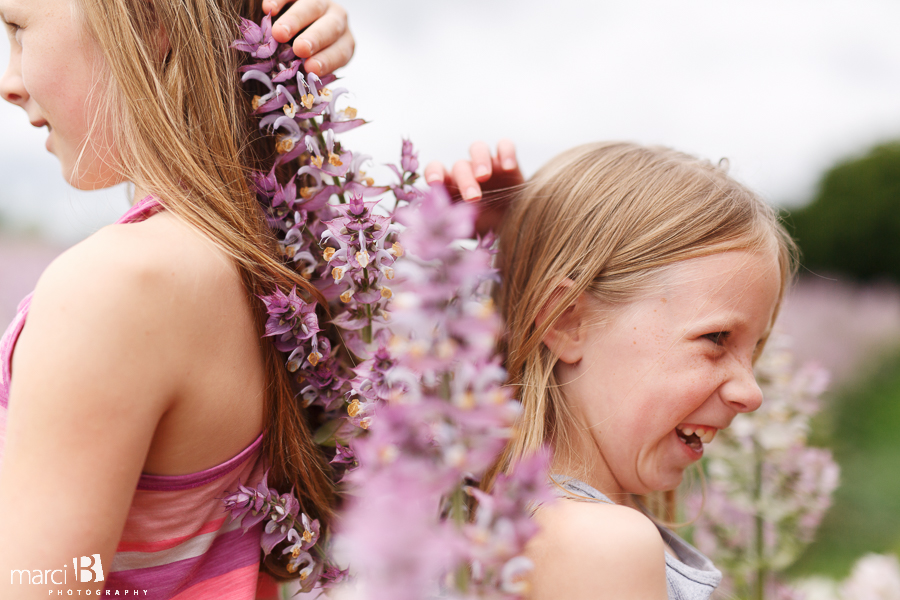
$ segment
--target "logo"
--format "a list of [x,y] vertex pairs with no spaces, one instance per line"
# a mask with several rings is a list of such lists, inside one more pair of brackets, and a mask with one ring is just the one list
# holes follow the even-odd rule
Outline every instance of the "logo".
[[[77,595],[94,596],[134,596],[147,595],[149,590],[113,589],[104,589],[104,574],[100,553],[91,555],[73,558],[71,565],[74,569],[72,585],[79,584],[100,584],[94,589],[79,589]],[[10,584],[53,586],[68,586],[68,565],[63,565],[61,569],[32,570],[26,569],[11,569],[10,576]],[[50,596],[75,596],[73,588],[57,588],[48,590]]]
[[80,557],[80,569],[77,563],[78,559],[72,559],[75,566],[76,580],[82,583],[102,582],[104,579],[100,554],[93,554],[93,555]]
[[[43,570],[11,569],[10,584],[15,583],[33,585],[67,585],[67,564],[60,569],[53,570],[49,569]],[[73,558],[72,564],[74,568],[74,583],[98,583],[104,581],[104,577],[101,558],[100,554]]]

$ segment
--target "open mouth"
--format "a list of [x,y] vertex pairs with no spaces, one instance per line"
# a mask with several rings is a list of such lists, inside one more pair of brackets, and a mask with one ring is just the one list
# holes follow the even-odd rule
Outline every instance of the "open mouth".
[[702,453],[704,444],[708,444],[713,440],[717,432],[717,428],[693,425],[681,425],[676,428],[676,433],[683,443],[696,452]]

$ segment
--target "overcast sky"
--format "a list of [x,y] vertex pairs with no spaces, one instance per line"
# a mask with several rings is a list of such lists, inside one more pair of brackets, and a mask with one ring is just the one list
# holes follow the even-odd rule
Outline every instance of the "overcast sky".
[[[373,155],[378,163],[396,159],[402,137],[410,137],[418,146],[423,163],[435,158],[449,163],[465,154],[471,140],[510,137],[518,143],[521,162],[529,174],[562,149],[603,138],[665,144],[714,160],[727,156],[734,174],[778,205],[807,201],[821,172],[836,160],[865,151],[871,144],[900,136],[900,4],[894,0],[759,0],[749,1],[701,0],[554,0],[345,0],[358,49],[338,86],[353,91],[352,104],[370,124],[343,137],[348,147]],[[0,217],[17,228],[30,227],[61,243],[72,243],[117,217],[127,207],[123,188],[88,194],[72,191],[62,182],[57,162],[44,151],[45,131],[31,128],[21,110],[4,103],[0,108]],[[9,48],[0,45],[0,58],[5,66]]]

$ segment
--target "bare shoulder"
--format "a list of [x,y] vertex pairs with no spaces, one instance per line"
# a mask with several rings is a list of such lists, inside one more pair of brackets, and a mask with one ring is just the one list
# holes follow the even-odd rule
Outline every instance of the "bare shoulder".
[[665,547],[659,531],[650,519],[633,509],[622,506],[561,499],[539,509],[534,516],[541,530],[528,546],[528,555],[536,565],[532,580],[533,590],[531,598],[538,599],[563,597],[576,599],[605,597],[627,599],[665,599],[667,595],[665,571]]
[[145,319],[164,314],[166,322],[177,324],[179,314],[190,318],[205,315],[205,301],[222,296],[223,288],[241,290],[240,277],[234,263],[214,244],[169,213],[162,212],[141,223],[113,225],[104,228],[64,253],[47,269],[38,287],[51,289],[55,292],[82,293],[89,295],[94,302],[124,304],[132,311],[142,310]]
[[[223,462],[247,446],[262,429],[265,383],[265,369],[256,318],[235,262],[220,248],[169,213],[162,212],[140,223],[108,226],[61,255],[41,276],[14,359],[13,395],[33,395],[47,399],[47,413],[57,410],[53,402],[70,402],[77,393],[80,406],[92,405],[92,411],[82,410],[79,418],[120,424],[119,407],[130,407],[129,417],[135,420],[131,438],[146,444],[134,452],[147,472],[166,474],[190,473]],[[54,388],[42,377],[49,360],[55,365]]]
[[161,213],[142,223],[108,226],[66,251],[47,268],[37,285],[27,327],[33,335],[61,333],[92,343],[92,348],[126,348],[148,376],[154,368],[160,368],[169,382],[175,384],[180,370],[187,370],[198,339],[206,334],[211,322],[228,322],[222,319],[215,320],[217,310],[230,310],[229,297],[239,304],[243,301],[243,290],[237,270],[229,259],[212,244],[171,215]]
[[142,222],[107,226],[74,247],[61,257],[101,275],[115,271],[117,275],[129,276],[131,283],[141,282],[145,285],[159,285],[170,288],[182,284],[199,285],[224,276],[238,276],[233,262],[207,238],[181,221],[171,213],[163,211]]

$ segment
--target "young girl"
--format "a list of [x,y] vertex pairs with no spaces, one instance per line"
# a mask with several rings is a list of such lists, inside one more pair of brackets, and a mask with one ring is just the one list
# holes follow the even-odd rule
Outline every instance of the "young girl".
[[[651,520],[634,497],[679,486],[685,469],[701,458],[704,446],[739,413],[756,410],[763,401],[751,369],[772,327],[785,288],[795,268],[797,250],[770,207],[715,166],[671,150],[624,143],[590,144],[567,151],[547,164],[516,194],[500,230],[500,305],[507,323],[507,369],[523,408],[521,422],[492,473],[508,470],[517,460],[548,443],[553,447],[552,478],[564,500],[536,510],[541,532],[529,545],[534,565],[531,599],[707,599],[722,577],[710,562],[675,534]],[[457,163],[450,178],[437,163],[425,170],[428,181],[446,179],[470,199],[481,196],[480,182],[493,189],[498,175],[515,182],[515,150],[505,141],[494,159],[483,144],[472,146],[472,160]]]
[[[311,441],[305,415],[292,397],[281,358],[262,336],[266,313],[257,296],[279,286],[312,292],[305,280],[283,266],[245,176],[269,150],[255,142],[249,106],[237,79],[238,56],[228,46],[239,37],[238,14],[257,21],[263,13],[255,0],[0,0],[0,9],[11,43],[10,63],[0,82],[2,98],[22,108],[33,125],[48,128],[47,149],[59,158],[64,178],[77,189],[95,189],[130,180],[135,186],[134,205],[122,219],[64,253],[45,272],[0,344],[0,597],[22,599],[61,595],[137,595],[148,598],[254,598],[260,564],[260,524],[245,534],[226,521],[221,498],[240,483],[255,486],[269,468],[268,484],[286,493],[294,486],[306,513],[328,519],[332,494],[327,462]],[[287,39],[312,22],[294,45],[320,75],[348,60],[354,46],[341,9],[327,2],[299,1],[274,28],[276,37]],[[281,10],[286,1],[268,1],[267,10]]]

